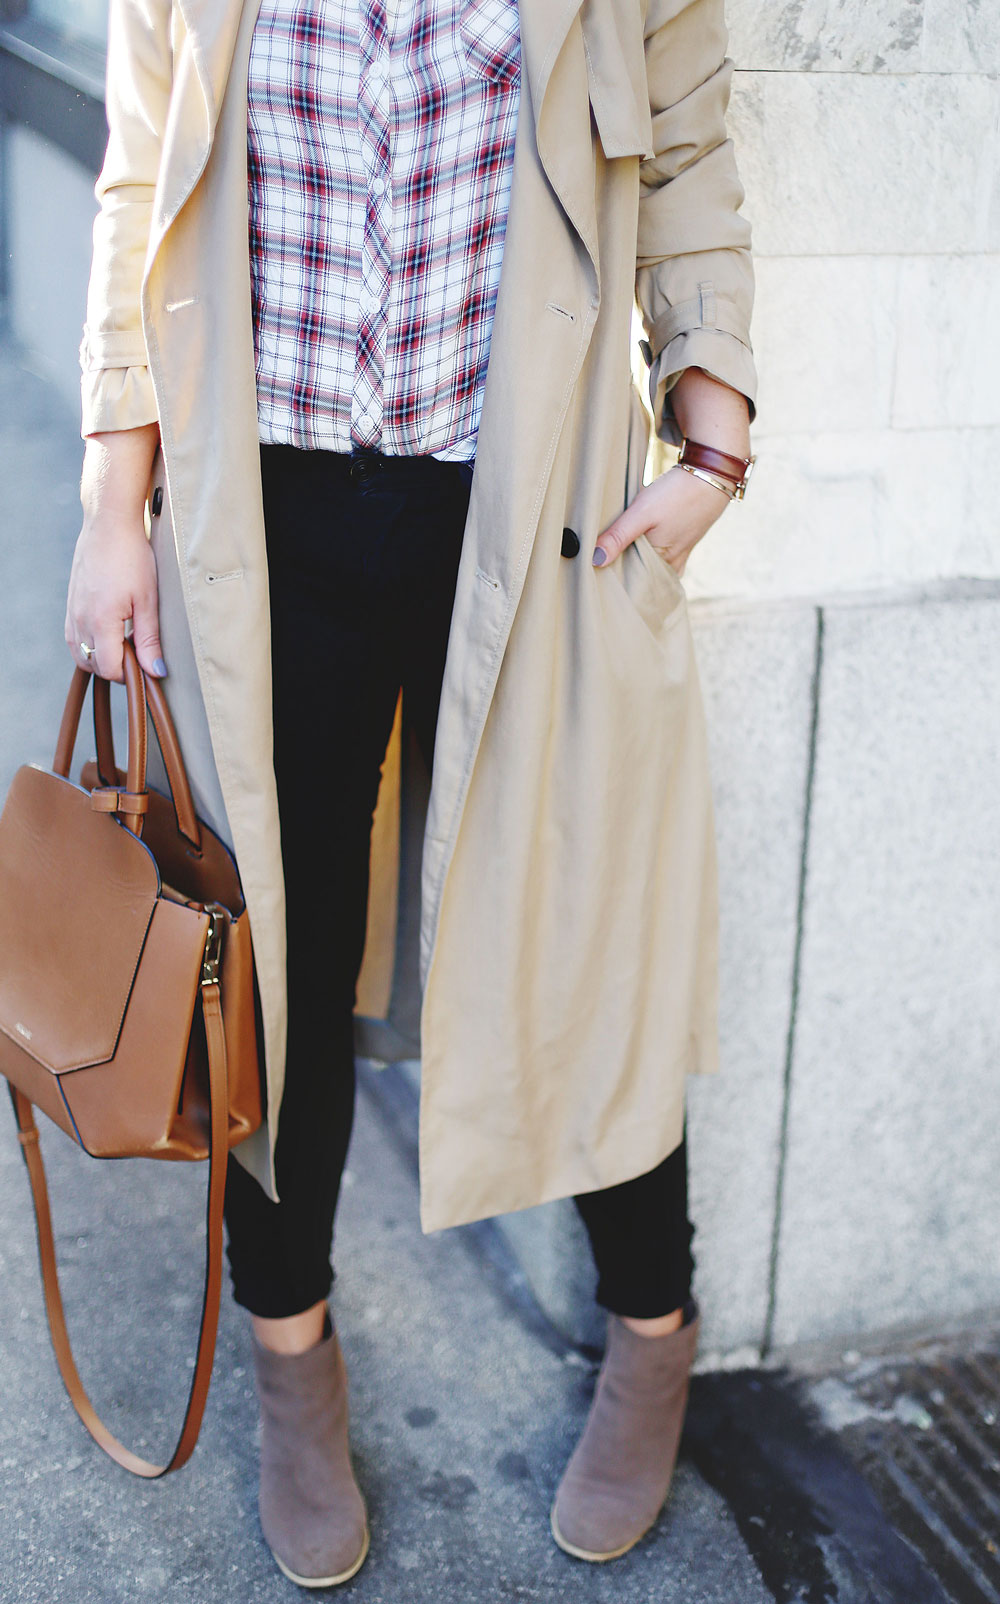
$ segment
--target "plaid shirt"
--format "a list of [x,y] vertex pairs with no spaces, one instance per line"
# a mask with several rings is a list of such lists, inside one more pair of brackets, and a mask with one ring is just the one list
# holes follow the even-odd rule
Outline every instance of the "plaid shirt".
[[250,53],[248,130],[251,265],[260,440],[344,452],[361,445],[392,454],[431,454],[457,461],[474,456],[502,256],[519,95],[520,47],[516,0],[262,0]]

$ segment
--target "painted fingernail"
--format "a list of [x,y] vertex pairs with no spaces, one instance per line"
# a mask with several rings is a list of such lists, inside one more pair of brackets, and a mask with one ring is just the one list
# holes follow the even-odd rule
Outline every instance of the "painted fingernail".
[[157,657],[154,661],[153,666],[153,672],[158,677],[164,677],[168,674],[165,662],[161,657]]
[[592,561],[594,566],[601,566],[607,561],[607,554],[603,548],[596,547],[594,553]]

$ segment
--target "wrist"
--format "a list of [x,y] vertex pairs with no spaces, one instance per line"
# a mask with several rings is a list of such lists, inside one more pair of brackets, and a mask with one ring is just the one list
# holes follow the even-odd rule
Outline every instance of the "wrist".
[[749,406],[745,395],[701,368],[689,367],[682,371],[675,383],[671,396],[674,415],[682,435],[738,457],[748,458],[750,454]]
[[80,497],[86,519],[105,518],[126,521],[141,520],[159,438],[158,426],[154,424],[127,430],[91,434],[86,440],[80,490]]

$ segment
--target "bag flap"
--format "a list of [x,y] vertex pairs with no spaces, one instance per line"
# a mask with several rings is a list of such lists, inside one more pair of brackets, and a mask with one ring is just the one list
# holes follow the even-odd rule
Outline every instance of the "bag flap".
[[56,1073],[108,1061],[114,1054],[128,999],[160,888],[158,869],[146,846],[111,816],[93,811],[88,794],[65,779],[32,765],[17,770],[0,821],[0,1030],[45,1068]]

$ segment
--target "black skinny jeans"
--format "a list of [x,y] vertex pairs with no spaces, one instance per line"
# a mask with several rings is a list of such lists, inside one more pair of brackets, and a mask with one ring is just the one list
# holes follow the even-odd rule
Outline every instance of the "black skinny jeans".
[[[331,1252],[334,1218],[353,1120],[355,1083],[352,1018],[366,926],[371,825],[383,759],[401,686],[422,753],[430,768],[456,578],[471,482],[471,468],[426,457],[396,458],[261,446],[272,633],[274,751],[287,905],[288,1036],[286,1077],[275,1157],[278,1204],[230,1157],[224,1210],[235,1301],[261,1317],[293,1316],[326,1298],[332,1284]],[[686,1155],[683,1144],[654,1170],[634,1180],[576,1198],[598,1268],[597,1301],[621,1316],[654,1317],[682,1306],[690,1296],[692,1227],[688,1219]]]

